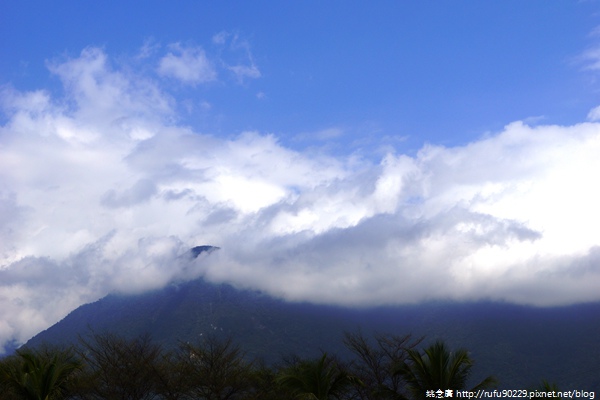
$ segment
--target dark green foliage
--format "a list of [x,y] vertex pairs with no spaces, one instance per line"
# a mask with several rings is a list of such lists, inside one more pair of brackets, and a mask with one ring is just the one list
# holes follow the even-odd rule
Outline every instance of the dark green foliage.
[[394,374],[394,368],[408,360],[408,350],[413,349],[422,342],[422,338],[414,339],[409,335],[375,334],[372,338],[366,337],[361,331],[354,333],[345,333],[344,344],[357,357],[350,363],[352,372],[364,383],[361,387],[357,387],[357,398],[366,400],[371,399],[381,399],[404,398],[404,380],[399,374]]
[[153,400],[157,391],[157,383],[160,379],[162,355],[160,346],[153,343],[148,335],[140,336],[132,340],[128,340],[114,334],[106,333],[104,334],[93,334],[91,338],[81,340],[83,346],[81,354],[86,363],[85,376],[86,378],[80,389],[82,396],[87,399]]
[[210,400],[238,400],[252,398],[255,392],[253,370],[252,364],[245,361],[239,347],[234,345],[230,339],[221,340],[211,335],[196,344],[183,344],[178,354],[178,358],[180,370],[187,378],[184,384],[183,391],[194,398]]
[[281,375],[277,380],[278,384],[289,391],[295,398],[300,399],[326,400],[335,399],[344,399],[349,393],[353,386],[359,386],[363,384],[359,379],[348,372],[335,360],[329,357],[325,352],[319,359],[313,360],[304,360],[284,370]]
[[55,400],[66,399],[74,389],[74,384],[82,366],[81,361],[77,358],[72,350],[49,349],[37,350],[24,349],[17,351],[16,355],[3,360],[0,366],[0,388],[5,399],[40,400]]
[[[78,350],[55,348],[25,349],[12,356],[0,360],[0,400],[265,400],[284,400],[299,399],[322,400],[411,400],[426,399],[426,390],[475,390],[492,386],[496,381],[489,377],[474,385],[470,379],[474,363],[467,350],[450,351],[444,342],[439,341],[418,352],[416,348],[422,339],[412,339],[412,335],[400,336],[381,334],[367,336],[360,332],[345,334],[344,343],[356,357],[346,362],[325,352],[315,359],[296,357],[283,358],[283,366],[270,366],[248,357],[232,339],[209,335],[193,343],[180,343],[178,350],[165,350],[145,335],[130,339],[110,333],[92,334],[81,340],[81,346]],[[535,391],[558,391],[557,386],[544,381]]]
[[289,391],[279,385],[277,382],[279,375],[279,368],[275,367],[269,367],[259,362],[254,362],[253,379],[255,391],[249,399],[264,400],[274,400],[291,399],[292,397]]
[[155,389],[157,394],[161,400],[181,400],[188,399],[187,390],[190,386],[188,373],[185,367],[181,362],[177,354],[171,350],[163,353],[156,365],[157,372],[156,374]]
[[[426,390],[467,390],[467,385],[473,365],[473,361],[469,356],[466,350],[462,349],[451,352],[442,341],[438,341],[425,349],[423,354],[413,349],[408,350],[408,359],[396,368],[395,373],[404,379],[408,390],[413,399],[426,399]],[[496,382],[495,378],[488,377],[468,390],[475,391],[493,386]]]
[[[554,383],[551,383],[546,380],[542,380],[542,382],[536,387],[532,389],[529,390],[531,391],[546,392],[553,392],[557,393],[561,391],[558,386]],[[553,397],[553,399],[560,400],[564,399],[562,397],[556,396],[557,397]]]

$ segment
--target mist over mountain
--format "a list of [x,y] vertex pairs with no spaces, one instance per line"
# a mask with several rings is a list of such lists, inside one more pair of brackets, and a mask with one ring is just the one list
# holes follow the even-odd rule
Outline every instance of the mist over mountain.
[[[544,378],[564,388],[600,389],[600,349],[598,345],[600,334],[600,303],[548,308],[539,308],[491,302],[433,302],[416,305],[364,308],[360,309],[320,305],[303,302],[288,302],[273,298],[258,291],[242,290],[228,284],[214,284],[201,279],[191,281],[171,284],[164,288],[136,295],[112,294],[92,303],[79,307],[58,323],[29,340],[25,346],[38,346],[44,343],[67,345],[77,344],[80,338],[92,333],[111,332],[131,338],[148,333],[165,348],[173,348],[182,342],[194,342],[206,335],[231,338],[240,345],[249,358],[259,358],[269,363],[275,363],[292,354],[304,357],[315,357],[323,350],[347,359],[352,356],[342,343],[344,333],[360,330],[368,336],[375,332],[424,336],[426,343],[442,338],[453,348],[467,348],[476,363],[473,380],[492,374],[499,379],[501,388],[533,387]],[[189,253],[194,257],[203,252],[217,250],[211,246],[193,248]]]

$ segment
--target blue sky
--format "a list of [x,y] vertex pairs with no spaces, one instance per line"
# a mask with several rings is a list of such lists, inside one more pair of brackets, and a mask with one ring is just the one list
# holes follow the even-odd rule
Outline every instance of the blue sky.
[[[208,116],[186,116],[197,129],[225,135],[250,129],[274,133],[293,146],[311,146],[311,141],[294,142],[299,134],[333,128],[342,129],[348,134],[331,144],[343,152],[362,149],[355,141],[375,146],[381,137],[405,138],[402,150],[416,150],[426,141],[450,144],[466,143],[488,132],[497,132],[509,121],[541,116],[546,123],[572,123],[584,117],[597,100],[598,87],[575,60],[598,39],[590,36],[598,22],[596,2],[546,1],[477,3],[473,1],[430,2],[378,2],[377,6],[366,2],[232,2],[218,3],[182,1],[176,6],[166,6],[161,2],[150,2],[142,8],[131,2],[124,4],[84,3],[4,2],[0,31],[2,55],[0,77],[22,89],[57,87],[57,82],[49,77],[44,61],[77,54],[88,46],[99,46],[116,59],[133,57],[144,43],[163,46],[177,42],[204,47],[212,56],[223,51],[210,44],[213,35],[229,31],[247,44],[262,77],[239,86],[224,81],[191,90],[173,85],[174,94],[196,102],[208,101],[214,108]],[[245,57],[241,48],[224,55],[232,60]],[[258,101],[256,93],[264,93],[264,101]]]
[[[552,306],[600,300],[600,216],[597,211],[600,140],[600,7],[597,1],[241,2],[146,2],[143,8],[133,2],[4,2],[0,6],[0,345],[9,340],[21,342],[60,319],[75,307],[113,292],[134,293],[197,277],[259,290],[288,300],[357,306],[414,303],[431,300],[494,300],[539,306]],[[191,247],[205,244],[220,246],[221,250],[194,262],[181,256]]]

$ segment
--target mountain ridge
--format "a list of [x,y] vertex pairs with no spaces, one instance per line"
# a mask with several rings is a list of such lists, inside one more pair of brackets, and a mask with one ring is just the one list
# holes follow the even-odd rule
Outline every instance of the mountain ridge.
[[600,381],[588,372],[600,370],[600,352],[597,339],[600,335],[600,303],[548,309],[543,309],[495,303],[432,303],[412,306],[380,307],[360,310],[306,303],[288,303],[257,292],[237,289],[227,284],[212,284],[199,279],[138,295],[111,295],[78,308],[58,323],[33,337],[26,345],[34,347],[43,343],[64,344],[77,343],[79,337],[94,332],[112,331],[127,337],[148,333],[159,343],[169,349],[183,342],[192,342],[209,333],[233,338],[250,357],[261,358],[270,363],[277,362],[283,356],[294,353],[302,357],[314,357],[322,350],[350,357],[342,343],[343,333],[361,330],[367,334],[379,332],[425,336],[427,340],[444,339],[454,348],[463,347],[470,351],[477,363],[477,375],[497,375],[504,386],[533,384],[545,378],[563,385],[592,385],[600,390]]
[[[352,356],[343,345],[343,333],[360,331],[368,335],[378,332],[402,335],[410,333],[416,337],[425,336],[426,343],[441,338],[452,348],[467,348],[476,362],[473,379],[494,374],[500,381],[500,388],[529,388],[545,379],[555,382],[563,389],[600,390],[600,345],[600,302],[552,308],[540,308],[493,302],[450,303],[446,302],[433,302],[414,305],[372,307],[360,309],[337,306],[287,302],[256,291],[238,289],[229,284],[215,284],[199,279],[171,284],[163,288],[136,295],[113,294],[75,309],[61,321],[30,339],[25,345],[33,347],[46,343],[62,345],[76,344],[81,336],[108,331],[130,338],[147,333],[164,348],[174,348],[182,342],[193,342],[208,334],[232,338],[252,358],[259,358],[268,363],[276,363],[284,356],[295,354],[301,357],[315,357],[323,350],[347,359]],[[190,254],[195,257],[204,252],[217,250],[212,245]]]

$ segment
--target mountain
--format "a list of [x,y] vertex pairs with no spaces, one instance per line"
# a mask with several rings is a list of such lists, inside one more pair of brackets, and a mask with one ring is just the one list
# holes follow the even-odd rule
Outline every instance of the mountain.
[[[365,334],[380,332],[399,334],[411,333],[416,337],[424,335],[426,342],[441,338],[453,348],[467,348],[476,362],[474,379],[492,374],[500,380],[500,388],[507,389],[531,388],[543,379],[557,383],[561,389],[600,390],[600,303],[550,308],[537,308],[490,302],[466,303],[429,303],[420,305],[355,309],[304,303],[289,303],[254,291],[240,290],[228,284],[212,284],[198,278],[194,281],[170,285],[162,289],[134,296],[110,295],[95,302],[79,307],[58,323],[32,338],[26,345],[35,347],[45,342],[55,344],[77,343],[79,337],[94,332],[112,331],[129,338],[149,332],[155,340],[167,348],[175,347],[181,342],[193,342],[210,333],[230,337],[246,351],[249,357],[259,357],[270,363],[279,361],[282,356],[294,354],[304,357],[315,357],[322,349],[348,359],[351,355],[342,343],[344,332],[354,332],[360,328]],[[215,248],[192,249],[193,256]]]

